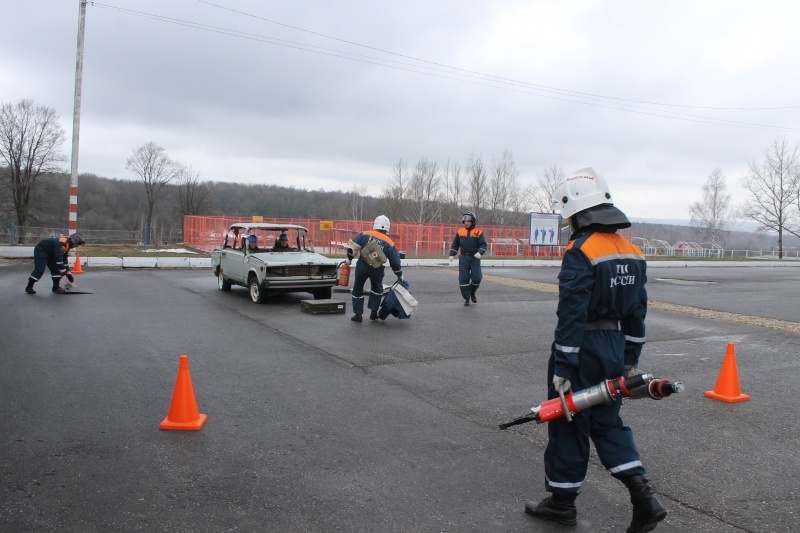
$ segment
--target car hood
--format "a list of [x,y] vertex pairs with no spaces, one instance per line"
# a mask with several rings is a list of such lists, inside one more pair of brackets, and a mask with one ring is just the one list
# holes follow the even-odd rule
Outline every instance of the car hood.
[[250,257],[258,259],[266,263],[275,264],[313,264],[336,265],[336,261],[320,254],[309,252],[258,252],[260,253],[250,254]]

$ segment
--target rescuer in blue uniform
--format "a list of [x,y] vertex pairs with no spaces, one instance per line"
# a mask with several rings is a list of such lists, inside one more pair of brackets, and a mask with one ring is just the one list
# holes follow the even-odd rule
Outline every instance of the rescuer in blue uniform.
[[485,238],[481,230],[474,227],[477,221],[474,213],[468,212],[461,217],[464,227],[458,230],[453,240],[448,260],[453,261],[460,249],[461,253],[459,260],[459,284],[465,306],[470,306],[470,301],[477,303],[476,292],[480,285],[482,278],[481,264],[480,260],[482,255],[485,254],[487,246]]
[[[403,281],[402,271],[400,258],[393,241],[387,234],[390,227],[390,221],[386,216],[380,215],[374,221],[373,230],[362,232],[348,243],[347,254],[349,264],[357,253],[360,256],[356,266],[352,292],[352,305],[354,314],[350,319],[356,322],[362,322],[362,317],[364,305],[364,295],[363,291],[366,280],[370,280],[370,292],[367,306],[371,311],[370,320],[376,320],[383,293],[384,265],[382,261],[387,260],[399,282]],[[375,250],[375,245],[370,245],[371,240],[375,242],[380,251]]]
[[64,291],[59,286],[61,277],[66,276],[70,282],[74,281],[73,276],[69,273],[70,269],[68,261],[68,252],[86,243],[83,236],[77,232],[67,237],[52,237],[43,239],[34,247],[34,269],[29,278],[25,291],[29,294],[36,294],[33,285],[40,280],[46,267],[50,270],[53,284],[52,291],[57,292]]
[[[629,377],[639,374],[638,363],[645,339],[646,289],[646,260],[641,250],[616,232],[631,225],[626,216],[615,206],[605,180],[590,167],[571,174],[554,192],[553,204],[570,223],[573,232],[563,258],[559,276],[558,321],[548,366],[548,399],[557,398],[559,391],[581,390],[621,375]],[[624,426],[619,414],[622,398],[611,404],[598,405],[574,415],[571,423],[564,417],[548,423],[549,441],[544,455],[545,490],[553,494],[541,501],[528,501],[524,509],[529,515],[575,526],[577,514],[575,502],[585,478],[589,459],[589,440],[594,443],[599,459],[608,472],[628,488],[633,506],[633,515],[627,533],[651,532],[668,514],[653,493],[629,428]]]

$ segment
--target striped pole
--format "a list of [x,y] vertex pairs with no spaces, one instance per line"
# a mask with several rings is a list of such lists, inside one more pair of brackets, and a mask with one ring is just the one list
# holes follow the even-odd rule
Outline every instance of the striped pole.
[[78,176],[79,137],[80,123],[80,116],[82,85],[83,56],[86,4],[87,0],[79,0],[79,24],[77,40],[76,66],[75,83],[72,146],[70,190],[69,223],[69,234],[74,233],[77,229],[77,210]]

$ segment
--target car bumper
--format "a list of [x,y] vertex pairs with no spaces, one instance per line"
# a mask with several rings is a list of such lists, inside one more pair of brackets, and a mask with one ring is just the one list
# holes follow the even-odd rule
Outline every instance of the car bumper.
[[336,286],[339,280],[335,279],[307,280],[309,279],[297,280],[282,280],[268,279],[263,281],[261,285],[264,289],[281,290],[301,290],[331,287]]

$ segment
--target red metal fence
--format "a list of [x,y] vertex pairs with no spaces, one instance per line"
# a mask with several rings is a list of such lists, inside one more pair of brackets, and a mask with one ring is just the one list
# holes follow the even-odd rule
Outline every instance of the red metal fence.
[[[424,225],[392,222],[389,234],[399,251],[404,251],[407,257],[448,255],[454,235],[462,224],[428,224]],[[318,252],[332,254],[344,254],[344,244],[361,232],[372,229],[372,221],[330,220],[303,218],[278,218],[258,217],[260,222],[268,223],[300,225],[308,229],[310,238]],[[487,240],[487,255],[504,256],[561,257],[564,246],[543,246],[531,247],[529,243],[530,231],[528,227],[494,226],[480,226]],[[184,245],[207,251],[220,248],[228,227],[233,223],[254,222],[253,217],[195,216],[184,216]]]

